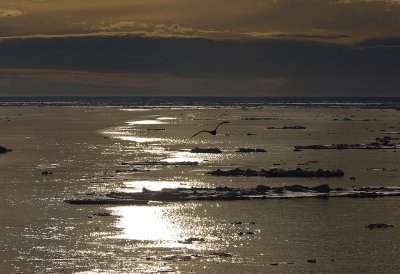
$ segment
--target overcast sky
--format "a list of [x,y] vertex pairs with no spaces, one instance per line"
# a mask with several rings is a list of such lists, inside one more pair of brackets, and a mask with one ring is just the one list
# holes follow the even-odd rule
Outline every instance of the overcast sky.
[[166,95],[271,96],[400,96],[400,0],[206,0],[200,1],[178,0],[15,0],[0,0],[0,96],[37,95]]

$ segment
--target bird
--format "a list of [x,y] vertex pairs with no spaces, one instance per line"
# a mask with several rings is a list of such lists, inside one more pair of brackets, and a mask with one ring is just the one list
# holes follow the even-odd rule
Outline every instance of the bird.
[[216,132],[219,127],[221,124],[230,123],[229,121],[225,121],[220,123],[219,123],[214,130],[202,130],[198,132],[192,136],[190,137],[192,138],[196,136],[201,133],[205,132],[210,134],[212,135],[216,135]]

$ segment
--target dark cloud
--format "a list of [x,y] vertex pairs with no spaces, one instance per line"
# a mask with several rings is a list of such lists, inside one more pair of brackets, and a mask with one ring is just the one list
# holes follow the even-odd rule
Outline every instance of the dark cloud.
[[[6,9],[7,15],[24,13],[24,16],[17,16],[9,20],[2,18],[0,26],[0,36],[6,37],[19,35],[50,34],[58,35],[73,34],[84,34],[95,31],[107,31],[111,32],[130,31],[135,33],[142,32],[154,35],[199,36],[209,38],[217,36],[221,38],[241,38],[248,33],[255,33],[264,36],[275,33],[294,33],[310,35],[323,39],[337,35],[351,36],[354,41],[359,41],[368,37],[395,35],[399,33],[400,19],[400,0],[332,0],[328,1],[314,0],[301,1],[297,0],[209,0],[197,1],[177,0],[171,1],[149,0],[100,0],[61,0],[53,1],[15,0],[5,2],[0,11],[0,18],[2,9]],[[338,40],[349,39],[339,36]],[[337,41],[346,43],[349,41]]]
[[[0,41],[0,79],[4,82],[14,77],[12,87],[14,92],[32,92],[32,95],[48,95],[58,91],[57,95],[69,95],[71,91],[79,90],[79,94],[115,95],[116,90],[121,95],[145,95],[151,92],[155,95],[205,95],[210,93],[214,95],[301,96],[394,96],[398,94],[400,66],[400,49],[393,47],[367,47],[366,45],[378,44],[369,40],[356,45],[340,45],[288,39],[218,40],[183,38],[156,38],[125,36],[93,37],[66,37],[50,38],[12,39]],[[5,84],[0,87],[0,96],[10,91]],[[30,73],[22,73],[21,69],[29,69]],[[35,77],[31,72],[36,70],[39,74]],[[49,74],[46,80],[46,71],[54,71]]]
[[288,38],[297,39],[295,38],[304,39],[348,39],[353,38],[352,36],[344,34],[324,34],[326,35],[321,34],[317,34],[297,33],[279,33],[277,34],[271,34],[270,37],[275,38]]
[[362,42],[356,44],[356,46],[363,47],[399,47],[400,49],[400,36],[390,36],[392,37],[374,38],[370,38]]
[[263,95],[266,91],[274,89],[289,82],[289,80],[284,78],[268,78],[262,77],[240,78],[230,78],[194,76],[192,77],[164,74],[150,74],[124,73],[89,72],[79,71],[35,69],[20,69],[4,68],[0,70],[0,86],[3,85],[2,95],[12,96],[14,90],[19,90],[19,95],[32,95],[32,93],[43,92],[44,87],[48,90],[53,90],[53,95],[94,95],[98,94],[107,95],[178,95],[182,96],[186,95],[229,96],[234,95],[239,96],[246,92],[249,96]]

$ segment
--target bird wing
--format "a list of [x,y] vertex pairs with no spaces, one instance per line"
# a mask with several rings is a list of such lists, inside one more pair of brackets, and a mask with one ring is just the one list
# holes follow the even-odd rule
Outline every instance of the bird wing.
[[198,132],[192,136],[190,137],[192,138],[196,136],[201,133],[206,132],[210,133],[210,132],[206,130],[202,130]]
[[217,130],[219,126],[225,123],[229,123],[229,121],[224,121],[220,123],[216,126],[215,130]]

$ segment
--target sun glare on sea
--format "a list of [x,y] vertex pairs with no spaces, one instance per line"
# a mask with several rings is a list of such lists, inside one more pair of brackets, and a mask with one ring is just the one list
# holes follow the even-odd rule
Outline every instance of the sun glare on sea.
[[[203,206],[195,203],[182,204],[153,202],[145,206],[120,206],[108,208],[114,216],[119,216],[114,226],[120,230],[120,234],[111,237],[115,239],[131,240],[143,247],[172,248],[186,248],[194,250],[199,250],[213,248],[218,248],[219,244],[215,242],[220,240],[226,236],[216,237],[225,231],[225,226],[216,225],[213,220],[206,216],[207,211],[201,208]],[[191,237],[195,237],[208,239],[204,242],[194,242],[190,243],[185,240]]]
[[122,233],[114,238],[144,241],[151,241],[153,246],[166,247],[178,247],[183,245],[177,242],[183,238],[184,228],[179,225],[179,220],[173,220],[173,216],[171,210],[171,208],[163,206],[131,206],[127,207],[120,207],[110,208],[115,214],[121,216],[115,227],[122,229]]
[[188,187],[189,183],[188,182],[170,181],[126,181],[125,183],[124,181],[124,186],[121,190],[125,192],[141,192],[143,188],[144,187],[149,190],[155,191],[159,191],[165,188],[173,188],[184,187]]
[[146,137],[128,136],[115,136],[115,138],[122,140],[134,142],[139,143],[145,143],[150,142],[148,143],[154,142],[158,142],[164,139],[160,138],[156,138]]
[[138,121],[131,121],[127,122],[127,124],[132,125],[151,125],[160,124],[164,124],[166,123],[159,120],[140,120]]
[[203,160],[197,155],[196,155],[186,152],[175,152],[167,158],[162,161],[164,161],[169,163],[184,162],[199,162]]
[[172,153],[169,157],[163,160],[164,161],[169,163],[184,162],[196,162],[200,163],[206,161],[215,161],[221,158],[221,155],[217,154],[196,153],[192,153],[187,151],[179,151]]

